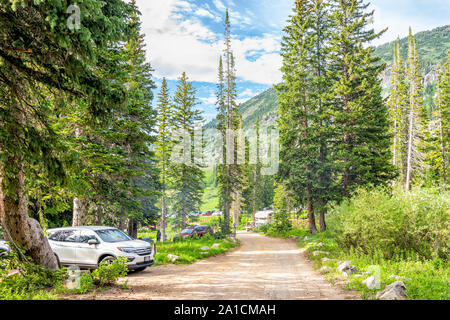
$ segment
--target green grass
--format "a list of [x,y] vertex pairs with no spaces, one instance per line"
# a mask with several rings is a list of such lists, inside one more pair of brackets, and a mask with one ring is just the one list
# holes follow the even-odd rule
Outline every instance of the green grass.
[[202,204],[200,208],[201,211],[213,211],[218,209],[219,207],[219,198],[217,194],[217,188],[213,187],[207,187],[204,192],[202,202]]
[[[319,269],[323,266],[328,266],[332,268],[333,272],[324,275],[331,283],[335,283],[340,280],[346,280],[345,289],[358,291],[364,299],[375,299],[376,293],[397,280],[390,277],[393,275],[398,276],[400,280],[404,282],[407,288],[407,293],[410,300],[450,300],[450,266],[448,262],[440,259],[428,260],[418,258],[417,255],[411,253],[387,260],[382,253],[370,255],[354,250],[350,250],[339,247],[329,232],[312,235],[305,228],[297,227],[287,233],[281,234],[274,233],[269,230],[263,230],[268,235],[275,237],[287,238],[291,236],[298,236],[298,246],[305,249],[308,256],[313,263],[315,268]],[[339,263],[334,261],[328,261],[322,264],[323,255],[315,256],[311,255],[313,251],[325,251],[330,253],[329,258],[341,261],[351,261],[352,265],[356,266],[360,273],[367,272],[374,266],[379,267],[381,283],[381,289],[370,290],[361,282],[370,276],[365,274],[361,277],[350,276],[348,279],[336,271]],[[324,245],[320,247],[309,243],[321,243]]]
[[[240,244],[236,244],[229,240],[220,240],[206,236],[201,239],[178,241],[180,242],[172,242],[158,243],[155,265],[164,265],[172,263],[172,262],[168,256],[170,254],[178,256],[180,258],[174,262],[176,264],[190,264],[196,262],[197,260],[221,254],[226,252],[233,248],[238,246]],[[202,251],[201,248],[206,246],[212,248],[208,251]],[[221,244],[217,247],[212,249],[213,244]]]

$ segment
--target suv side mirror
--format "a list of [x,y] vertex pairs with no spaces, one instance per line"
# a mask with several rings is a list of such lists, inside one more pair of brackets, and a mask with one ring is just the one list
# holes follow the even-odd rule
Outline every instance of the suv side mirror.
[[99,241],[95,239],[90,239],[88,242],[89,245],[95,245],[99,244]]

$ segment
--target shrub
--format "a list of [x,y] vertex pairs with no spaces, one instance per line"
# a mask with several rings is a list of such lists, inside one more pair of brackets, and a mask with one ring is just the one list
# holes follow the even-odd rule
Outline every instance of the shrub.
[[92,290],[94,286],[94,280],[91,274],[87,273],[83,273],[80,278],[79,287],[79,288],[75,290],[76,293],[81,294],[85,294],[91,291],[93,291]]
[[127,263],[127,259],[123,257],[120,257],[109,264],[105,262],[100,263],[99,268],[92,272],[92,277],[95,284],[101,286],[106,286],[115,284],[119,278],[127,276],[128,270]]
[[445,260],[449,259],[450,227],[450,200],[449,193],[442,193],[429,189],[419,189],[409,192],[404,192],[396,189],[392,194],[382,189],[370,190],[360,190],[355,197],[334,208],[333,212],[328,220],[331,233],[339,244],[348,248],[352,248],[365,254],[374,254],[381,251],[385,258],[391,259],[397,256],[402,257],[413,254],[426,259],[440,258]]
[[67,274],[65,269],[57,270],[50,270],[43,267],[26,262],[21,262],[18,258],[16,253],[7,256],[0,260],[0,300],[21,300],[44,299],[57,299],[49,290],[62,286],[64,280],[67,279]]

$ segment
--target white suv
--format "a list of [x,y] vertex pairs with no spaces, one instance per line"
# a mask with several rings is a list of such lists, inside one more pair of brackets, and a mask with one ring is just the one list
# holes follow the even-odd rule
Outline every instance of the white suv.
[[65,228],[51,229],[47,230],[49,243],[57,258],[60,265],[69,266],[74,265],[84,269],[96,269],[101,262],[110,262],[114,260],[118,257],[124,257],[128,259],[128,270],[141,271],[154,264],[156,247],[144,241],[138,240],[134,240],[119,229],[108,227],[69,227]]

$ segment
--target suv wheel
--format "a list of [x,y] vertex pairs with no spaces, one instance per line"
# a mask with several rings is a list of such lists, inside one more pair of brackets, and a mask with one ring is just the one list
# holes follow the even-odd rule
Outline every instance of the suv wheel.
[[100,263],[105,263],[110,264],[114,261],[118,259],[112,256],[105,256],[105,257],[101,259]]

